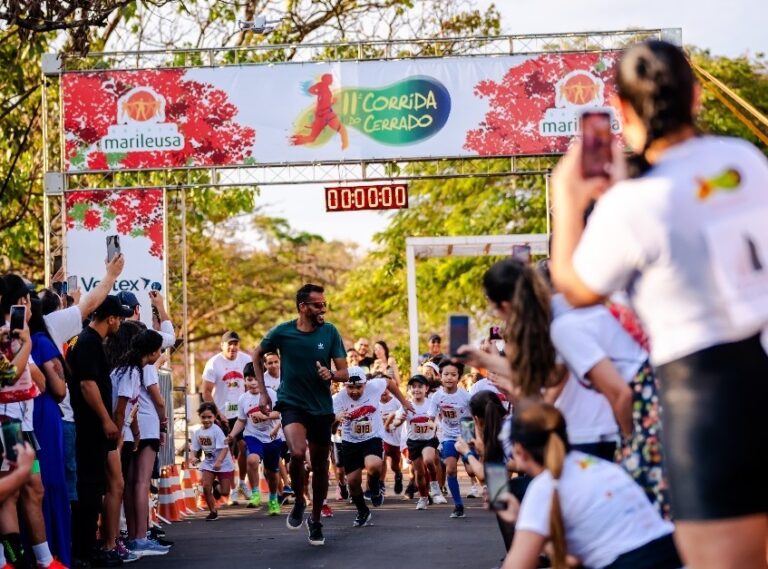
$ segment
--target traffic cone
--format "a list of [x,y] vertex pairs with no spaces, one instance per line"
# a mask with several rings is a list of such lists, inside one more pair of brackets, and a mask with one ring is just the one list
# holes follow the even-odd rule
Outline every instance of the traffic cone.
[[159,482],[158,507],[158,514],[169,523],[174,522],[182,521],[182,519],[175,501],[172,486],[172,482],[169,468],[162,468]]
[[[199,469],[195,468],[190,468],[188,469],[195,494],[195,501],[197,510],[201,511],[205,511],[207,508],[205,501]],[[195,511],[194,507],[192,511]]]
[[187,468],[183,469],[182,484],[182,489],[184,497],[184,504],[187,514],[191,514],[196,511],[196,492],[191,475],[191,470]]
[[180,516],[184,516],[189,514],[186,509],[184,495],[181,484],[178,467],[175,465],[170,465],[169,467],[172,486],[173,497],[175,504]]
[[269,490],[268,483],[265,476],[264,477],[263,473],[259,480],[259,490],[261,495],[262,501],[268,500],[269,496]]

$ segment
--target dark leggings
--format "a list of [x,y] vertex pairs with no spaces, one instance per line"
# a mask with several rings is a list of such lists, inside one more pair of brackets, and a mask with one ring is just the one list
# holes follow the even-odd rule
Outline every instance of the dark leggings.
[[631,551],[621,555],[604,569],[677,569],[683,567],[674,543],[673,534],[670,533]]

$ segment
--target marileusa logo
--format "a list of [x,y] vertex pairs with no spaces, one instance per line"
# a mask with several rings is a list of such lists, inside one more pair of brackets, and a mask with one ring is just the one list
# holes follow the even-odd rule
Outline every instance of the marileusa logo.
[[611,115],[611,129],[614,134],[621,132],[622,126],[616,115],[615,110],[610,106],[606,106],[604,93],[605,87],[603,80],[587,70],[574,70],[566,75],[555,84],[555,102],[556,108],[547,109],[543,118],[539,123],[539,135],[552,137],[573,136],[580,132],[580,116],[585,111],[605,111]]
[[166,103],[165,99],[150,87],[135,87],[117,100],[117,125],[109,126],[107,135],[101,139],[101,150],[106,153],[121,153],[145,151],[151,152],[180,150],[184,148],[184,139],[175,123],[166,123],[165,109]]

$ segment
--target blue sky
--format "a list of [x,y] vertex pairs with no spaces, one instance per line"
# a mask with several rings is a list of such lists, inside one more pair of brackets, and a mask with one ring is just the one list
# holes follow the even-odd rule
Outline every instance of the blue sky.
[[[583,31],[602,31],[641,28],[679,27],[683,29],[683,43],[710,49],[713,54],[732,56],[762,52],[768,54],[768,2],[764,0],[645,0],[641,2],[609,0],[546,0],[537,2],[529,0],[499,0],[495,3],[501,14],[504,33],[557,33]],[[323,185],[262,187],[259,203],[266,206],[268,214],[287,218],[294,228],[319,234],[328,240],[336,239],[357,242],[364,249],[370,248],[372,236],[387,225],[386,215],[375,212],[357,212],[325,213]],[[477,7],[487,7],[491,2],[487,0],[476,1]]]

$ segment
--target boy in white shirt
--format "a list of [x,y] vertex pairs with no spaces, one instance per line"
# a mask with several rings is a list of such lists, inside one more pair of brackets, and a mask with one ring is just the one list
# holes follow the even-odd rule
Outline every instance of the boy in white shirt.
[[[280,504],[278,500],[277,488],[279,479],[279,466],[283,441],[280,436],[280,413],[272,410],[266,415],[260,409],[260,396],[259,385],[255,377],[253,362],[248,362],[243,371],[247,391],[238,400],[238,419],[226,441],[230,445],[242,431],[247,450],[247,472],[252,491],[248,504],[249,508],[259,507],[261,503],[261,495],[259,491],[259,466],[263,462],[265,476],[269,486],[268,515],[280,515]],[[272,401],[277,401],[277,396],[273,389],[266,387],[267,391]]]
[[[450,518],[465,518],[464,508],[457,476],[457,462],[460,455],[455,447],[455,441],[460,437],[460,418],[470,416],[469,406],[470,394],[465,390],[457,386],[463,371],[463,364],[447,360],[440,364],[442,386],[432,397],[428,414],[431,420],[437,419],[442,427],[443,439],[441,445],[441,457],[446,466],[447,484],[454,502],[454,509]],[[437,496],[433,489],[433,499]]]

